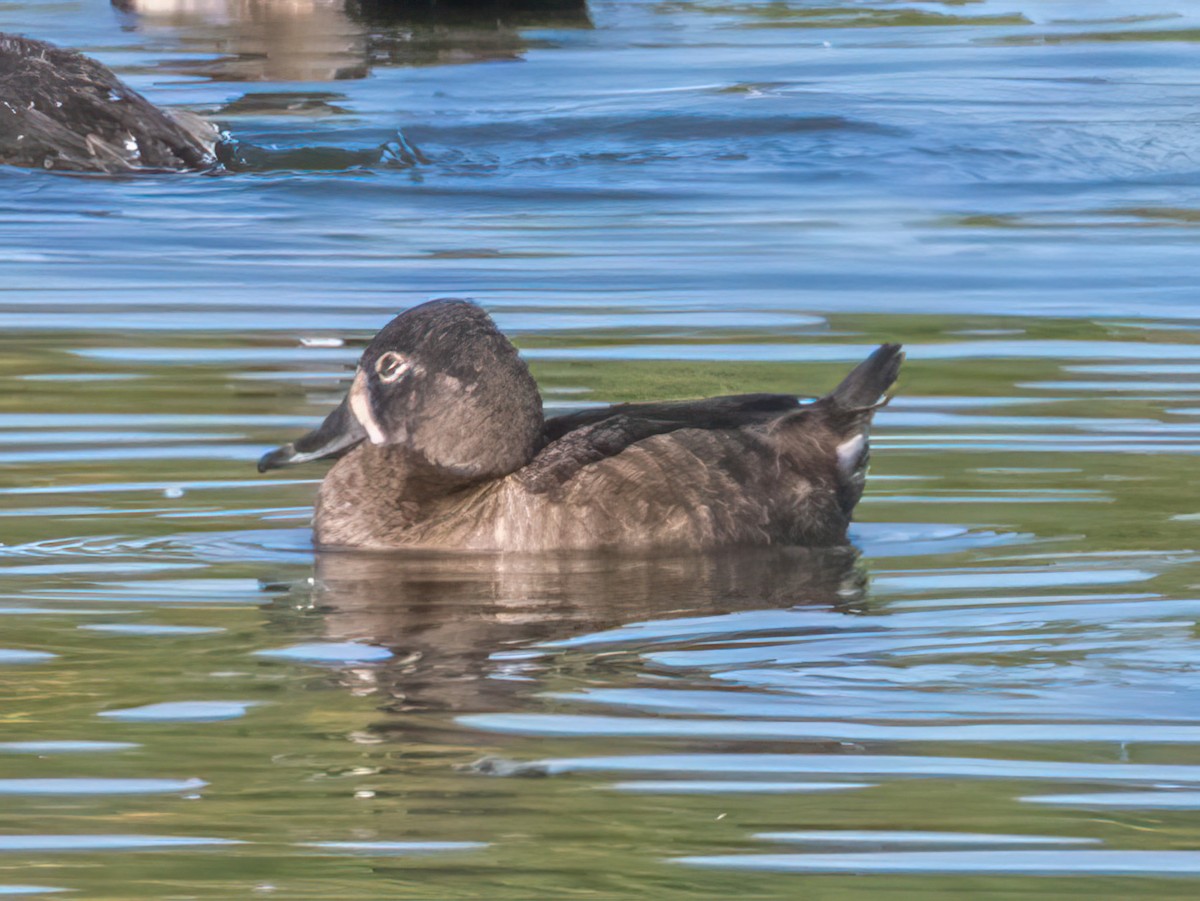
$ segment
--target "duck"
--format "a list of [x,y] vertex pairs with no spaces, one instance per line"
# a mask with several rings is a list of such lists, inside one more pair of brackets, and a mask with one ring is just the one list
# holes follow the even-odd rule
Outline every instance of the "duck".
[[123,83],[109,68],[84,54],[23,36],[0,32],[0,164],[76,172],[117,173],[140,171],[203,171],[217,166],[220,133],[215,126],[190,112],[162,110]]
[[539,389],[523,358],[482,307],[468,300],[439,298],[397,314],[364,348],[345,398],[313,431],[262,456],[259,472],[330,458],[336,460],[321,482],[313,514],[313,541],[320,550],[458,549],[472,551],[527,552],[579,550],[702,551],[739,546],[827,547],[846,544],[852,513],[865,488],[871,421],[897,377],[904,356],[900,344],[883,344],[852,370],[832,392],[808,404],[791,395],[757,393],[663,402],[625,403],[545,418]]

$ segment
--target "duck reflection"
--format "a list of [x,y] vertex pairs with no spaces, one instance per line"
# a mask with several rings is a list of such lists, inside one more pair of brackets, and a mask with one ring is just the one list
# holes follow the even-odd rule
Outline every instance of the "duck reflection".
[[368,45],[365,30],[348,19],[342,0],[113,0],[113,6],[135,16],[140,31],[176,33],[187,51],[215,55],[204,59],[175,61],[163,66],[165,70],[237,82],[260,81],[326,81],[365,77],[368,72]]
[[348,688],[362,689],[365,676],[387,710],[476,711],[506,709],[551,657],[536,654],[540,643],[587,638],[602,647],[604,631],[636,623],[803,605],[824,605],[852,613],[863,595],[856,551],[848,547],[827,549],[764,548],[709,555],[644,557],[589,554],[553,555],[366,554],[326,553],[317,555],[313,596],[322,616],[326,641],[362,641],[387,648],[396,656],[389,662],[362,672],[347,670],[341,676]]
[[309,82],[364,78],[375,65],[427,65],[518,58],[527,46],[518,29],[538,27],[589,27],[586,0],[528,0],[438,3],[431,0],[171,0],[111,0],[114,7],[135,17],[138,29],[175,33],[188,52],[216,55],[212,58],[173,62],[164,69],[226,81]]

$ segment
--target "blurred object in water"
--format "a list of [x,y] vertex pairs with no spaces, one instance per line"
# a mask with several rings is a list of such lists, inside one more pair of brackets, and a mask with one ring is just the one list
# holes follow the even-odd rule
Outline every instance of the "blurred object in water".
[[346,11],[356,19],[380,25],[423,22],[427,24],[444,26],[502,24],[510,28],[552,27],[591,27],[586,0],[346,0]]
[[124,84],[110,69],[88,56],[40,41],[0,33],[0,164],[61,170],[114,173],[141,170],[203,170],[215,165],[216,128],[192,113],[161,110]]
[[215,53],[218,57],[174,62],[172,70],[224,81],[281,81],[314,82],[364,78],[374,65],[433,65],[518,58],[527,46],[517,29],[536,27],[591,27],[585,0],[526,0],[482,3],[384,2],[377,0],[111,0],[116,8],[136,16],[141,29],[176,30],[189,49]]
[[365,77],[368,71],[366,40],[361,28],[346,18],[342,0],[134,0],[113,0],[114,7],[136,16],[141,29],[178,31],[190,50],[218,54],[217,59],[179,60],[170,69],[226,81],[325,81]]
[[592,25],[585,0],[453,0],[446,2],[422,0],[346,0],[346,10],[353,19],[371,28],[369,39],[372,64],[380,65],[423,66],[469,63],[479,61],[518,60],[531,43],[519,34],[521,29],[542,28],[588,28]]

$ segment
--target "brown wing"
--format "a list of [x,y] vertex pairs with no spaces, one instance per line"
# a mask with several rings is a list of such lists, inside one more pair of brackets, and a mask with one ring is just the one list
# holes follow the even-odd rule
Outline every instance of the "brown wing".
[[[836,467],[833,451],[820,440],[827,431],[818,420],[803,427],[804,413],[793,413],[781,434],[771,422],[734,429],[680,428],[631,440],[653,427],[645,421],[616,418],[569,434],[518,475],[526,490],[547,500],[544,512],[560,541],[577,547],[673,546],[697,549],[736,544],[752,545],[775,544],[830,545],[844,541],[848,516],[838,503]],[[624,443],[620,452],[599,454]]]
[[789,395],[751,394],[708,398],[703,400],[663,403],[625,404],[560,416],[547,421],[544,434],[547,445],[521,474],[526,487],[534,493],[548,492],[567,482],[584,467],[610,457],[614,457],[635,443],[650,437],[685,429],[707,431],[736,429],[772,420],[799,407],[797,399]]
[[572,431],[599,423],[612,417],[623,416],[633,419],[660,422],[664,427],[653,434],[680,428],[720,429],[733,428],[766,420],[798,408],[800,404],[796,397],[790,395],[760,393],[722,396],[686,401],[619,404],[597,409],[585,410],[552,418],[546,422],[544,436],[547,444],[556,441]]
[[[660,453],[670,448],[688,453],[690,443],[706,444],[705,437],[741,432],[736,441],[755,443],[747,432],[768,424],[775,448],[768,455],[781,452],[792,458],[797,470],[824,480],[826,464],[837,462],[829,476],[844,515],[849,516],[861,495],[868,457],[868,432],[872,416],[886,390],[894,383],[904,357],[900,345],[883,344],[857,367],[830,393],[813,404],[801,406],[793,396],[773,394],[732,395],[684,402],[621,405],[554,418],[546,423],[543,435],[547,445],[519,475],[528,490],[534,493],[550,492],[567,483],[584,468],[620,454],[640,441],[686,429],[693,434],[676,446],[659,446]],[[742,468],[727,464],[729,473]],[[681,470],[679,479],[688,478]]]

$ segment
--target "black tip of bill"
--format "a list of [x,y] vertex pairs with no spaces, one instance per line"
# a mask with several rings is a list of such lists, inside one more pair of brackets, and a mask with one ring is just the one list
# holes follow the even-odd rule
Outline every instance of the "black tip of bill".
[[265,454],[258,460],[257,469],[260,474],[272,469],[277,469],[287,465],[295,455],[295,448],[293,444],[289,443]]

